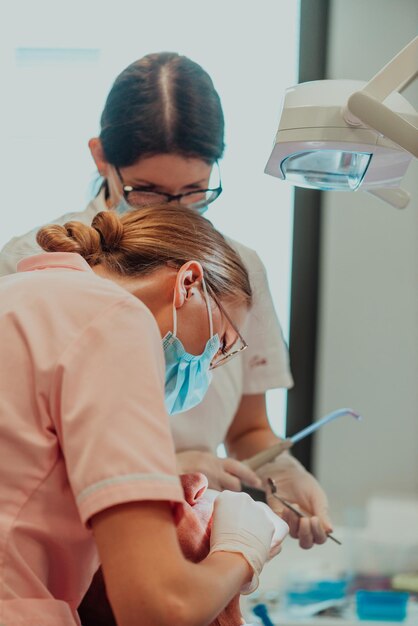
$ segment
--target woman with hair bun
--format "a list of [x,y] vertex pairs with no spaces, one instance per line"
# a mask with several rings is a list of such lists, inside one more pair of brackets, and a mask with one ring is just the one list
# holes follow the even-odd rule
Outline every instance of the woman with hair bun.
[[[101,118],[100,136],[90,140],[89,146],[102,181],[101,189],[84,212],[66,215],[57,220],[61,225],[75,218],[89,225],[97,212],[106,211],[122,214],[133,209],[165,201],[178,203],[202,214],[222,191],[221,182],[210,183],[212,171],[216,172],[224,150],[224,120],[220,100],[210,77],[196,62],[175,53],[163,52],[145,56],[124,69],[116,79],[107,98]],[[287,452],[259,471],[259,476],[249,471],[241,461],[278,442],[267,417],[265,394],[269,389],[292,386],[287,350],[272,302],[264,267],[254,251],[236,242],[231,242],[247,267],[254,295],[252,308],[245,325],[245,334],[249,347],[242,356],[215,373],[206,399],[196,408],[176,414],[170,422],[176,448],[179,473],[200,471],[206,475],[212,488],[239,491],[242,483],[267,490],[267,501],[274,510],[289,521],[292,534],[304,549],[324,542],[332,528],[328,513],[326,496],[315,478]],[[14,271],[17,260],[37,250],[34,231],[23,237],[13,239],[0,253],[0,275]],[[267,489],[266,476],[274,479],[281,494],[311,515],[300,518],[281,505]],[[224,442],[228,455],[227,459],[217,458],[217,446]]]
[[247,494],[225,491],[215,500],[210,543],[202,562],[194,563],[184,558],[175,530],[175,508],[184,502],[167,415],[193,406],[204,397],[210,381],[210,370],[223,365],[246,348],[240,331],[253,298],[248,274],[239,257],[213,226],[196,212],[180,206],[163,205],[119,215],[114,211],[99,212],[90,226],[76,221],[44,227],[37,234],[38,245],[47,252],[21,260],[16,274],[0,278],[0,533],[0,623],[10,626],[31,624],[74,626],[80,622],[76,611],[100,562],[116,623],[120,626],[143,624],[150,626],[203,626],[210,623],[239,592],[252,592],[265,561],[278,552],[288,527],[263,504],[254,502]]

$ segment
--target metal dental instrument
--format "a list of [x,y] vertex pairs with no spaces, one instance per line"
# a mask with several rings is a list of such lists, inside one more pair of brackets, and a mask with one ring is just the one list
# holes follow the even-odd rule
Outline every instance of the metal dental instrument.
[[[277,494],[277,487],[274,480],[270,476],[267,480],[271,490],[271,495],[279,501],[290,510],[294,513],[300,518],[311,517],[307,513],[302,512],[291,504],[285,499],[278,495]],[[339,545],[343,544],[331,534],[327,532],[327,537]]]
[[257,470],[268,462],[272,461],[283,452],[291,447],[296,443],[302,439],[318,430],[322,426],[340,417],[348,415],[352,416],[358,420],[362,417],[356,412],[349,408],[342,408],[328,414],[321,419],[300,431],[291,437],[287,438],[272,446],[243,461],[246,466],[253,470]]

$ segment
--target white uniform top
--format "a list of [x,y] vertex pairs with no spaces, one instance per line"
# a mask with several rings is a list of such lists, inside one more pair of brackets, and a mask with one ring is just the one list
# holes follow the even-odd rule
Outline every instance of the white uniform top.
[[[249,272],[251,285],[253,290],[253,307],[241,332],[249,347],[240,355],[224,366],[213,371],[213,382],[202,403],[189,411],[171,417],[171,427],[177,451],[192,449],[208,450],[215,453],[219,444],[223,442],[240,403],[242,395],[263,393],[269,389],[292,386],[293,382],[289,367],[288,352],[274,307],[268,285],[265,268],[256,252],[240,243],[228,240],[239,253]],[[41,250],[36,242],[37,227],[25,235],[13,238],[0,252],[0,276],[16,272],[16,263],[23,258],[37,253]],[[54,220],[53,223],[62,224],[74,220],[90,224],[97,213],[107,209],[103,191],[97,197],[92,200],[83,212],[68,213]]]

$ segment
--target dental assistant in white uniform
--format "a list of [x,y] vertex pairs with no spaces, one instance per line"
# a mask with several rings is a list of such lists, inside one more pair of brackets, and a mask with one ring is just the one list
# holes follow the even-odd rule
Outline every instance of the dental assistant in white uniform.
[[[102,114],[100,136],[89,141],[90,149],[103,183],[101,191],[83,212],[65,215],[53,221],[64,223],[73,217],[88,224],[100,210],[126,211],[131,208],[173,199],[201,213],[218,197],[222,187],[208,188],[212,168],[222,156],[224,148],[224,121],[219,97],[210,78],[199,65],[174,53],[160,53],[146,56],[125,69],[117,78],[109,94]],[[270,294],[265,270],[256,252],[236,242],[231,242],[239,252],[249,272],[255,301],[244,329],[248,348],[242,356],[214,373],[212,384],[205,399],[197,408],[172,416],[171,425],[176,447],[179,473],[197,471],[206,474],[212,488],[240,490],[241,481],[253,486],[264,487],[267,474],[274,479],[282,495],[311,514],[311,518],[300,519],[282,507],[277,501],[267,496],[270,506],[288,520],[291,535],[298,538],[302,547],[309,548],[315,543],[323,543],[332,527],[328,516],[326,495],[314,477],[287,452],[259,472],[261,479],[239,462],[276,443],[278,439],[271,429],[266,412],[265,394],[268,389],[293,386],[287,350]],[[33,232],[10,240],[0,255],[0,275],[15,271],[16,261],[36,250],[35,236]],[[228,459],[219,459],[215,454],[219,443],[225,443]]]

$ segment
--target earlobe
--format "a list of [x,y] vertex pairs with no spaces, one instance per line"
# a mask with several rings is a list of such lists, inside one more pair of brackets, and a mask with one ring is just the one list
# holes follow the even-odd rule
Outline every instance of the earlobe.
[[186,289],[180,284],[176,281],[174,296],[173,302],[176,309],[181,308],[185,302],[186,301],[187,293]]
[[106,178],[108,173],[109,164],[106,160],[102,144],[100,138],[96,137],[90,139],[88,143],[91,154],[100,175]]

